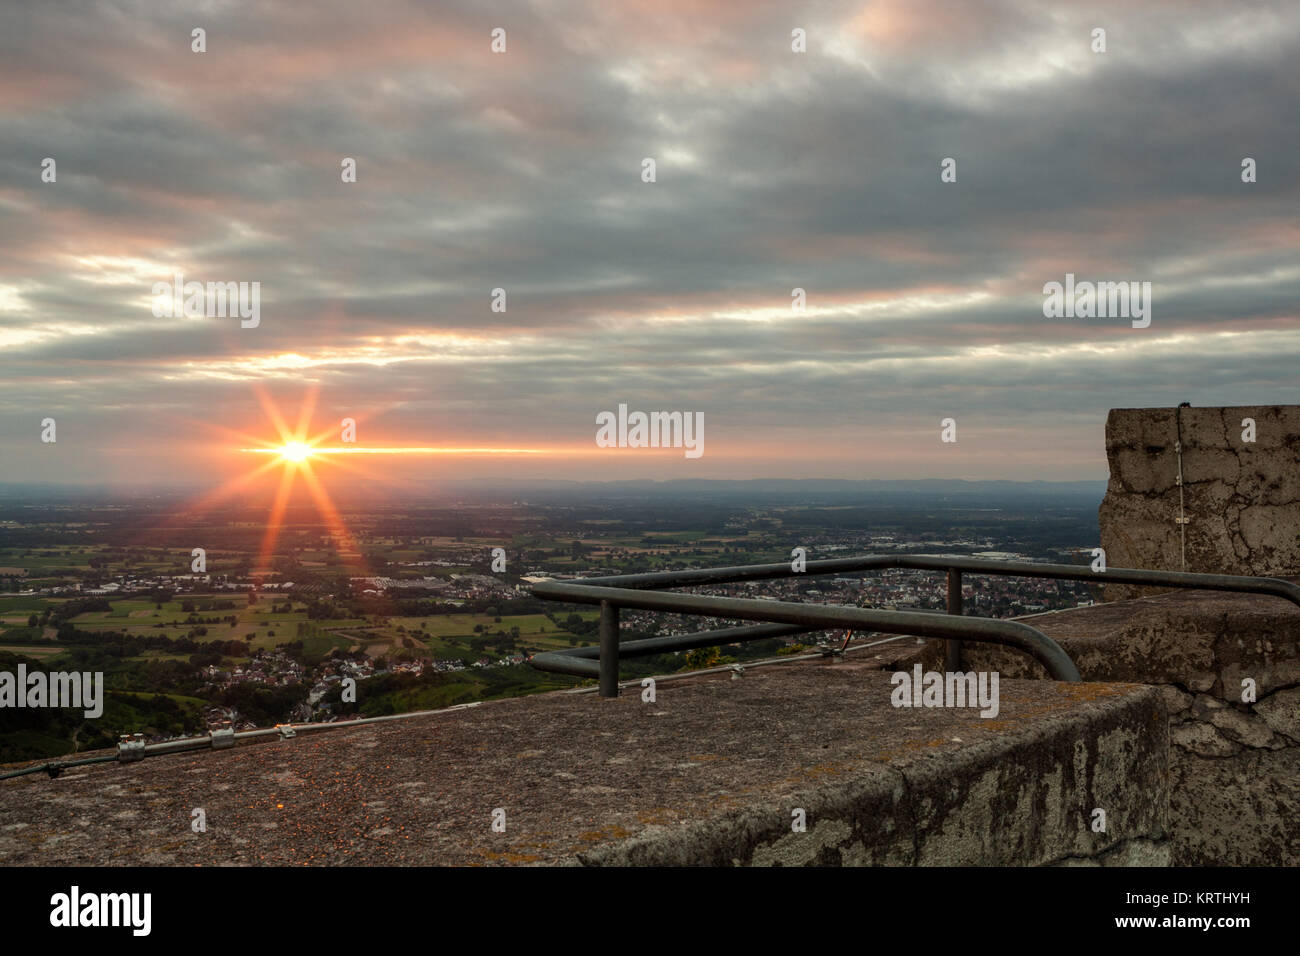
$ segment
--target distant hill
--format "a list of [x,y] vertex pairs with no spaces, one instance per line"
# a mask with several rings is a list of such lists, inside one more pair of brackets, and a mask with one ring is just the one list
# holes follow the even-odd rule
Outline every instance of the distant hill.
[[773,504],[880,504],[897,505],[947,502],[971,506],[1017,503],[1059,503],[1077,506],[1097,507],[1107,488],[1104,480],[1061,482],[971,481],[947,479],[888,480],[817,479],[775,479],[729,480],[686,479],[663,481],[543,481],[515,482],[487,479],[482,481],[448,484],[444,491],[454,495],[485,500],[498,499],[507,494],[538,502],[594,501],[622,499],[705,501],[716,504],[768,503]]
[[[1014,502],[1099,504],[1107,488],[1104,480],[1059,482],[1037,481],[930,479],[783,479],[720,480],[704,479],[595,481],[486,478],[440,482],[422,495],[379,486],[366,487],[364,503],[391,504],[423,499],[461,498],[494,501],[526,499],[540,502],[576,500],[591,501],[626,499],[684,500],[739,503],[758,502],[807,504],[817,502],[885,503],[954,501],[969,505]],[[179,499],[199,494],[203,488],[183,487],[131,490],[76,486],[0,484],[0,501],[8,504],[105,501],[120,501],[142,505],[156,500]],[[341,506],[348,504],[354,495],[340,488],[333,495]]]

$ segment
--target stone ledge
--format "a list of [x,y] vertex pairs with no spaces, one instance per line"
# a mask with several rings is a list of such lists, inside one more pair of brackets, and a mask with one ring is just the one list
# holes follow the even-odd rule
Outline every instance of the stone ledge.
[[[564,693],[493,702],[465,710],[216,752],[72,769],[56,780],[34,776],[0,784],[0,857],[10,864],[308,864],[819,863],[1050,863],[1112,856],[1127,844],[1160,847],[1166,827],[1168,745],[1167,715],[1157,690],[1135,686],[1003,680],[999,716],[984,720],[972,709],[893,709],[889,675],[854,662],[799,664],[748,671],[742,679],[698,679],[662,686],[653,705],[632,691],[615,700]],[[1095,835],[1087,826],[1094,806],[1108,810],[1108,832]],[[808,813],[808,833],[790,833],[791,809],[800,805]],[[190,832],[191,810],[206,810],[208,833]],[[492,811],[505,808],[507,832],[491,832]]]

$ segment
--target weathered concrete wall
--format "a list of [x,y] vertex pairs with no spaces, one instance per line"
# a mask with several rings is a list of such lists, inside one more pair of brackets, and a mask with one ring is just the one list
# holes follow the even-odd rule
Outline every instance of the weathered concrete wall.
[[[1167,715],[1158,693],[1149,688],[1127,688],[1117,696],[1115,685],[1056,685],[1077,703],[1067,711],[1041,712],[1014,732],[989,734],[945,753],[911,742],[885,753],[882,762],[802,786],[782,786],[779,801],[759,800],[684,827],[654,827],[635,838],[598,847],[578,857],[585,865],[830,865],[1021,865],[1164,866],[1170,861]],[[792,833],[788,806],[806,808],[808,832]],[[1093,828],[1097,809],[1105,812],[1105,831]]]
[[[1185,408],[1111,409],[1106,422],[1105,437],[1110,474],[1107,492],[1099,510],[1101,545],[1111,566],[1202,572],[1281,576],[1300,574],[1300,406],[1245,406],[1221,408]],[[1186,563],[1184,568],[1180,544],[1177,442],[1181,415],[1183,512],[1186,517]],[[1102,588],[1106,600],[1120,600],[1143,593],[1137,588],[1111,584]],[[1255,442],[1244,441],[1244,418],[1255,421]]]
[[[1168,713],[1158,690],[1134,685],[1001,681],[999,714],[983,719],[974,708],[895,708],[890,674],[859,660],[750,669],[740,678],[695,678],[660,685],[652,703],[634,689],[614,700],[562,692],[494,702],[457,711],[210,752],[70,769],[56,780],[36,775],[0,783],[0,860],[9,865],[564,864],[814,865],[895,864],[1111,865],[1164,863],[1169,857]],[[191,832],[192,808],[206,808],[207,833]],[[793,808],[806,812],[806,832],[793,831]],[[1106,811],[1106,830],[1093,831],[1094,809]],[[490,821],[499,808],[506,828],[494,832]]]
[[[1126,681],[1157,685],[1170,712],[1170,825],[1174,865],[1300,865],[1300,609],[1279,598],[1209,592],[1177,591],[1135,600],[1030,616],[1019,619],[1056,639],[1077,664],[1085,681]],[[1004,677],[1047,677],[1040,665],[1025,656],[986,645],[963,645],[965,667],[997,670]],[[1243,701],[1244,680],[1255,684],[1255,701]]]

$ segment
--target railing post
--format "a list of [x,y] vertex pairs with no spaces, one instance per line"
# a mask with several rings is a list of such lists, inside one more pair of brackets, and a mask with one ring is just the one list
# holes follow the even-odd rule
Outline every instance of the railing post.
[[612,698],[619,696],[618,678],[619,672],[619,606],[603,600],[600,605],[599,632],[600,665],[599,676],[599,692],[601,697]]
[[[960,569],[954,568],[947,568],[947,613],[960,616],[963,612],[962,593],[962,575]],[[961,642],[954,639],[946,640],[945,669],[949,674],[960,671]]]

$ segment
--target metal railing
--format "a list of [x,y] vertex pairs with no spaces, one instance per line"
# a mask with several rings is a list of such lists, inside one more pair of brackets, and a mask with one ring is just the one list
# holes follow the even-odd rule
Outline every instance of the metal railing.
[[[959,670],[961,640],[1001,644],[1019,649],[1041,662],[1055,680],[1081,681],[1074,663],[1058,644],[1042,632],[1017,621],[964,617],[962,599],[962,573],[1099,581],[1161,587],[1263,594],[1285,598],[1300,607],[1300,586],[1281,579],[1231,575],[1116,568],[1094,571],[1084,566],[1001,561],[957,556],[915,555],[870,555],[862,557],[808,561],[801,572],[784,563],[586,578],[569,581],[548,580],[534,584],[530,592],[541,599],[600,605],[599,645],[536,654],[530,662],[536,669],[598,679],[601,697],[618,696],[619,659],[840,628],[946,639],[946,669]],[[947,612],[895,611],[655,591],[660,588],[706,585],[855,572],[886,569],[909,569],[947,572]],[[766,622],[762,624],[619,642],[619,609],[623,607]]]

